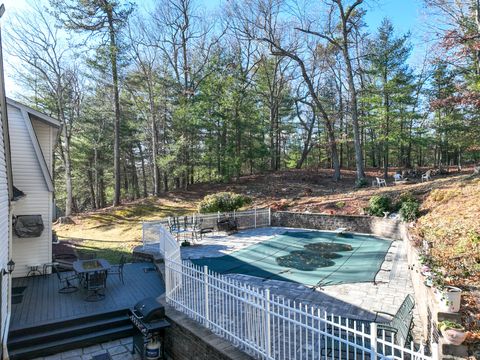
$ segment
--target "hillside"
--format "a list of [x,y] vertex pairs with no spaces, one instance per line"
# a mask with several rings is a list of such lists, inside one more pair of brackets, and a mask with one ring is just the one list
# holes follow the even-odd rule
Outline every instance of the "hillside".
[[[70,225],[56,224],[54,228],[60,238],[69,240],[92,251],[105,248],[127,252],[141,241],[141,222],[173,215],[181,215],[194,212],[199,201],[206,195],[221,191],[232,191],[250,196],[254,200],[250,207],[271,207],[278,210],[319,212],[331,214],[362,214],[372,195],[382,193],[395,198],[405,191],[409,191],[419,198],[424,199],[432,189],[447,189],[461,183],[465,175],[453,175],[435,179],[431,182],[392,186],[380,189],[372,187],[361,189],[355,189],[355,176],[353,171],[344,171],[342,180],[336,183],[331,180],[331,172],[327,170],[314,171],[298,170],[291,170],[260,175],[241,177],[238,181],[227,184],[197,184],[186,190],[171,191],[160,198],[152,197],[124,204],[120,207],[104,209],[83,214],[73,217],[74,224]],[[370,183],[375,176],[379,176],[375,170],[368,173]]]
[[[317,212],[332,214],[363,214],[369,200],[373,195],[384,194],[395,200],[403,193],[410,192],[422,203],[420,217],[415,224],[414,231],[418,239],[424,239],[433,244],[432,254],[438,268],[446,277],[446,282],[460,286],[469,292],[463,298],[464,320],[471,329],[479,329],[480,285],[480,222],[478,218],[480,211],[480,179],[471,177],[469,170],[465,173],[433,178],[433,181],[422,183],[417,181],[406,185],[391,185],[383,188],[369,187],[361,189],[355,189],[354,173],[345,171],[343,179],[338,183],[331,181],[329,171],[301,171],[294,170],[269,174],[243,177],[237,181],[227,184],[198,184],[187,190],[172,191],[160,198],[153,197],[125,204],[116,208],[109,208],[79,215],[73,218],[75,224],[67,225],[55,225],[55,230],[61,239],[74,243],[78,251],[101,253],[102,257],[116,261],[121,253],[130,254],[133,247],[141,243],[141,222],[173,215],[182,215],[195,212],[199,201],[206,195],[222,191],[232,191],[250,196],[253,200],[251,207],[271,207],[278,210]],[[370,182],[378,174],[369,172]],[[480,336],[477,330],[473,338]]]

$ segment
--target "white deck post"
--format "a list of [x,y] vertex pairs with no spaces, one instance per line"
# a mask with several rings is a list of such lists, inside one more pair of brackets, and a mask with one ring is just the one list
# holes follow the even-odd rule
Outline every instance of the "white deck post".
[[439,358],[439,347],[437,343],[432,343],[431,346],[431,350],[432,360],[438,360]]
[[268,218],[269,216],[268,221],[268,225],[271,226],[271,209],[269,206],[268,211]]
[[377,324],[373,322],[370,325],[370,342],[371,354],[370,359],[372,360],[376,360],[377,358]]
[[265,289],[265,331],[266,353],[267,359],[271,359],[271,340],[270,309],[270,291],[269,289]]
[[254,211],[254,228],[257,228],[257,208],[255,208]]
[[204,284],[205,312],[205,325],[208,329],[209,327],[209,322],[210,324],[209,315],[209,295],[208,272],[208,266],[204,265]]

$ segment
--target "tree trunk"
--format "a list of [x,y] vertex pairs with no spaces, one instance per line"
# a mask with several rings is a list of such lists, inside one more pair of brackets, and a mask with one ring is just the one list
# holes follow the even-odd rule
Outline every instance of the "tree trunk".
[[[351,112],[354,136],[355,159],[356,165],[356,175],[357,181],[363,180],[365,178],[362,146],[360,136],[360,129],[358,117],[358,107],[357,92],[355,87],[354,76],[352,67],[352,63],[349,52],[349,34],[351,30],[348,20],[352,13],[351,8],[345,13],[341,0],[335,0],[340,11],[341,19],[343,41],[340,47],[343,55],[346,67],[346,72],[351,103]],[[353,6],[361,5],[361,1],[357,1]]]
[[97,208],[95,192],[94,187],[94,180],[92,172],[93,164],[93,162],[90,158],[89,163],[89,167],[87,171],[87,177],[89,185],[90,194],[92,210]]
[[[156,113],[154,101],[154,97],[153,90],[151,82],[151,79],[148,79],[149,105],[151,117],[151,126],[152,136],[151,140],[152,144],[152,162],[153,170],[154,196],[159,196],[160,192],[160,187],[159,168],[157,163],[158,149],[158,136],[156,120]],[[142,159],[143,162],[143,156]]]
[[148,195],[147,187],[147,183],[145,167],[145,159],[144,159],[142,147],[140,142],[137,143],[137,148],[138,148],[141,161],[142,180],[143,192],[143,196],[145,199]]
[[387,84],[386,85],[387,80],[385,75],[384,78],[384,94],[385,116],[385,121],[384,144],[384,177],[385,181],[388,177],[389,161],[389,135],[390,119],[389,115],[390,107],[389,96],[385,88]]
[[120,113],[119,90],[118,78],[117,61],[117,52],[116,37],[113,18],[113,15],[111,7],[106,7],[106,12],[109,26],[110,46],[110,58],[112,70],[113,91],[114,99],[114,111],[115,115],[114,128],[114,180],[115,184],[113,202],[113,206],[117,206],[121,203],[120,197],[121,193],[120,186],[121,188],[120,161]]
[[355,159],[356,165],[356,177],[358,181],[359,181],[365,178],[363,163],[363,157],[362,146],[360,138],[360,131],[358,117],[358,108],[357,93],[355,87],[352,67],[348,49],[348,37],[345,23],[344,36],[344,42],[343,53],[346,64],[347,76],[348,81],[351,104],[351,111],[354,134]]

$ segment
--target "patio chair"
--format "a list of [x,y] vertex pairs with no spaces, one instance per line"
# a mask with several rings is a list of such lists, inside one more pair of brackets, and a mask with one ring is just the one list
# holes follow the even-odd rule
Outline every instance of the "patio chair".
[[68,273],[62,274],[60,272],[56,265],[51,265],[54,270],[59,280],[59,290],[58,292],[63,294],[76,292],[78,290],[78,286],[74,285],[75,280],[76,281],[78,282],[79,278],[77,274]]
[[424,179],[426,181],[431,180],[431,176],[432,170],[428,170],[426,173],[422,174],[421,180],[423,183]]
[[[410,293],[404,300],[395,315],[386,312],[380,311],[376,311],[376,315],[373,322],[377,323],[377,330],[383,330],[395,334],[395,341],[403,346],[405,344],[409,342],[413,323],[413,309],[415,305],[415,301]],[[386,323],[377,322],[378,316],[380,314],[386,315],[392,318]]]
[[393,175],[394,181],[395,186],[396,184],[401,183],[404,181],[404,177],[399,173],[397,173]]
[[203,240],[203,235],[208,233],[212,233],[214,231],[214,227],[212,226],[206,226],[203,222],[203,218],[201,218],[195,217],[193,221],[193,231],[195,239],[198,239],[198,236],[200,236],[200,240]]
[[124,278],[123,274],[124,266],[126,262],[126,256],[124,255],[122,255],[120,259],[120,263],[117,265],[112,265],[109,270],[108,268],[107,274],[110,275],[119,275],[120,281],[121,279],[122,284],[124,284]]
[[54,263],[55,261],[57,270],[63,270],[72,271],[73,269],[73,263],[78,260],[77,256],[73,254],[57,254],[53,256],[53,261]]
[[105,298],[106,278],[106,271],[98,271],[93,273],[88,274],[88,277],[86,283],[86,287],[88,295],[86,296],[85,300],[90,302],[97,301],[101,300]]
[[386,181],[387,180],[377,177],[376,178],[376,183],[378,187],[387,186]]
[[178,217],[169,217],[167,218],[169,230],[171,233],[178,232],[180,229],[180,225]]

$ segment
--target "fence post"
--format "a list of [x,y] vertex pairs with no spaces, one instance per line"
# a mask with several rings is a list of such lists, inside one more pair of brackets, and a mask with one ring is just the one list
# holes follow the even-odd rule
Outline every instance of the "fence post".
[[221,220],[220,219],[220,211],[217,211],[217,221]]
[[236,212],[234,208],[233,213],[233,218],[235,221],[236,217]]
[[[163,227],[160,227],[158,233],[159,239],[158,237],[159,242],[158,243],[160,255],[161,253],[164,257],[165,256],[166,250],[166,246],[164,242],[162,248],[162,235],[164,235],[164,232]],[[165,239],[164,241],[166,241]]]
[[438,343],[432,343],[431,346],[431,350],[432,360],[438,360],[440,358],[439,355],[439,348]]
[[209,292],[208,273],[208,266],[204,265],[204,284],[205,312],[205,325],[208,329],[209,327],[209,321],[210,323],[209,316]]
[[270,318],[270,291],[269,289],[265,289],[265,331],[266,353],[267,359],[271,359],[271,349]]
[[268,221],[268,225],[271,226],[271,209],[269,206],[268,211],[268,217],[269,215]]
[[143,250],[147,249],[145,247],[145,240],[144,231],[145,233],[144,224],[144,220],[142,220],[142,238]]
[[257,228],[257,208],[254,208],[254,228]]
[[371,324],[370,322],[370,339],[371,345],[370,343],[371,354],[370,359],[372,360],[376,360],[377,358],[377,324],[372,322]]

